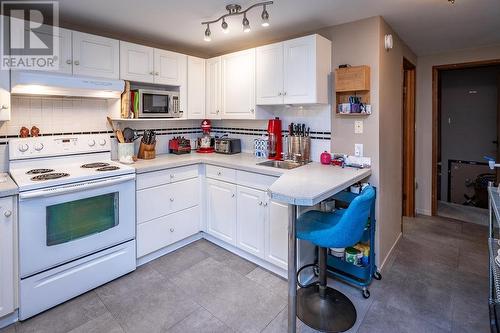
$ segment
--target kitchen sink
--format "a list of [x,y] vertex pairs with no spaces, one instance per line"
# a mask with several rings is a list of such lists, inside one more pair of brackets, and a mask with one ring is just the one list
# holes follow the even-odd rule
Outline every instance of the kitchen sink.
[[304,165],[308,163],[304,162],[296,162],[290,161],[272,160],[268,160],[263,162],[257,163],[257,165],[265,166],[283,169],[293,169]]

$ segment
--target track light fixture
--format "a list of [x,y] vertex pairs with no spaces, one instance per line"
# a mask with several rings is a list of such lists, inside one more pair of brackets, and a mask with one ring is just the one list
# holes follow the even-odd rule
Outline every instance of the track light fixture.
[[228,23],[226,22],[225,18],[238,15],[243,15],[242,25],[243,27],[243,31],[247,33],[251,31],[250,23],[246,15],[249,10],[256,7],[262,6],[263,10],[261,16],[262,21],[261,25],[264,27],[268,27],[270,25],[269,20],[269,14],[267,10],[266,6],[273,4],[273,1],[265,1],[250,6],[243,11],[241,6],[236,4],[230,4],[225,7],[228,13],[223,15],[217,19],[210,21],[202,22],[201,24],[206,26],[204,41],[211,41],[211,32],[209,26],[209,24],[215,23],[222,20],[221,26],[224,33],[228,33],[229,31]]

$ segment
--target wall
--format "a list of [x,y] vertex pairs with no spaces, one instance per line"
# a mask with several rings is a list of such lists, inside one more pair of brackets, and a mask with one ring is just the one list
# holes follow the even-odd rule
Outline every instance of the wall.
[[[448,160],[456,160],[486,162],[483,156],[497,157],[497,145],[493,143],[497,138],[497,106],[498,102],[497,91],[497,83],[500,73],[500,66],[495,67],[487,67],[457,70],[445,71],[441,74],[441,171],[441,200],[447,201],[448,187]],[[460,203],[465,200],[460,191]],[[478,170],[476,176],[481,172]]]
[[416,204],[417,212],[426,215],[431,215],[432,157],[432,67],[439,65],[454,64],[495,59],[500,59],[500,45],[475,49],[460,50],[446,53],[418,57],[417,76],[416,128],[417,126],[416,139],[416,179],[417,183],[416,198]]

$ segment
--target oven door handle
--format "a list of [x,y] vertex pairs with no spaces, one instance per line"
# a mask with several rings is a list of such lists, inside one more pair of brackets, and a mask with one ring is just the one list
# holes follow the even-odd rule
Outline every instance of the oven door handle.
[[135,179],[135,174],[128,175],[120,176],[112,178],[95,180],[81,183],[70,184],[57,187],[25,192],[19,194],[19,199],[24,200],[36,198],[41,198],[48,197],[70,193],[85,190],[98,188],[108,186],[119,184],[128,181]]

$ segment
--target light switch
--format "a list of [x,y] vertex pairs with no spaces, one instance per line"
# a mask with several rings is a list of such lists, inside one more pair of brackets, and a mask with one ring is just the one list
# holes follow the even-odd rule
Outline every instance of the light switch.
[[363,155],[363,144],[355,144],[355,151],[354,155],[358,157],[362,157]]
[[356,122],[355,120],[354,126],[354,130],[355,134],[362,134],[363,132],[363,120],[357,120]]

